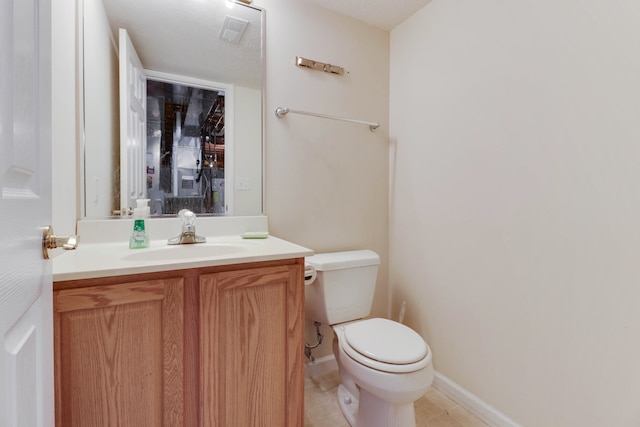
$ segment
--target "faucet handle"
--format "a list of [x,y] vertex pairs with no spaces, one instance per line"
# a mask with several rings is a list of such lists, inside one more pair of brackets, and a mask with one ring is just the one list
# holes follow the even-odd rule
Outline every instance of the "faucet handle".
[[182,219],[183,226],[191,226],[195,223],[196,216],[193,212],[187,209],[183,209],[178,212],[178,217]]
[[193,224],[195,221],[196,215],[191,211],[187,209],[183,209],[178,212],[178,216],[182,221],[182,229],[181,234],[175,237],[168,240],[168,244],[172,245],[181,244],[203,243],[206,242],[206,238],[196,235],[195,227]]
[[196,216],[193,212],[188,209],[182,209],[178,212],[178,216],[182,221],[182,228],[189,228],[193,227],[193,223],[196,222]]

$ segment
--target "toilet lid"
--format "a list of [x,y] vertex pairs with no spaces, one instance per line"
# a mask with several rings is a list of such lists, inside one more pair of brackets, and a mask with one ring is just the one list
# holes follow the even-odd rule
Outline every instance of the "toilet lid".
[[367,358],[388,364],[401,365],[413,364],[425,358],[428,352],[427,344],[418,333],[403,324],[382,318],[372,318],[344,326],[344,335],[346,343],[354,350]]

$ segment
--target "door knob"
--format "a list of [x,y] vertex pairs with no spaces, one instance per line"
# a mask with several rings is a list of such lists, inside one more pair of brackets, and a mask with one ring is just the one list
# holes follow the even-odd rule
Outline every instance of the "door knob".
[[75,250],[77,247],[78,239],[78,235],[66,236],[55,236],[51,225],[43,229],[43,237],[42,241],[43,255],[44,259],[50,259],[49,253],[49,249],[62,248],[66,250]]

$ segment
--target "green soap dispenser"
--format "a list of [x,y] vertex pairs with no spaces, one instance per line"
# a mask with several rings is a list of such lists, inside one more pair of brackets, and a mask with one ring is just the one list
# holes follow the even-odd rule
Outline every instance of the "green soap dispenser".
[[150,245],[150,240],[148,235],[146,232],[145,221],[150,215],[150,209],[148,205],[149,199],[136,199],[137,206],[133,213],[134,222],[132,234],[130,238],[129,246],[131,249],[144,248],[148,248]]

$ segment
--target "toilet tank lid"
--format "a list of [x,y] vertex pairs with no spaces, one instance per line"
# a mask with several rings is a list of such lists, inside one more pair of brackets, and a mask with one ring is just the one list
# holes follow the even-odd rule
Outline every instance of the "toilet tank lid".
[[380,258],[377,253],[370,250],[356,250],[354,251],[348,251],[318,254],[305,258],[305,263],[313,266],[316,270],[321,271],[367,266],[380,265]]

